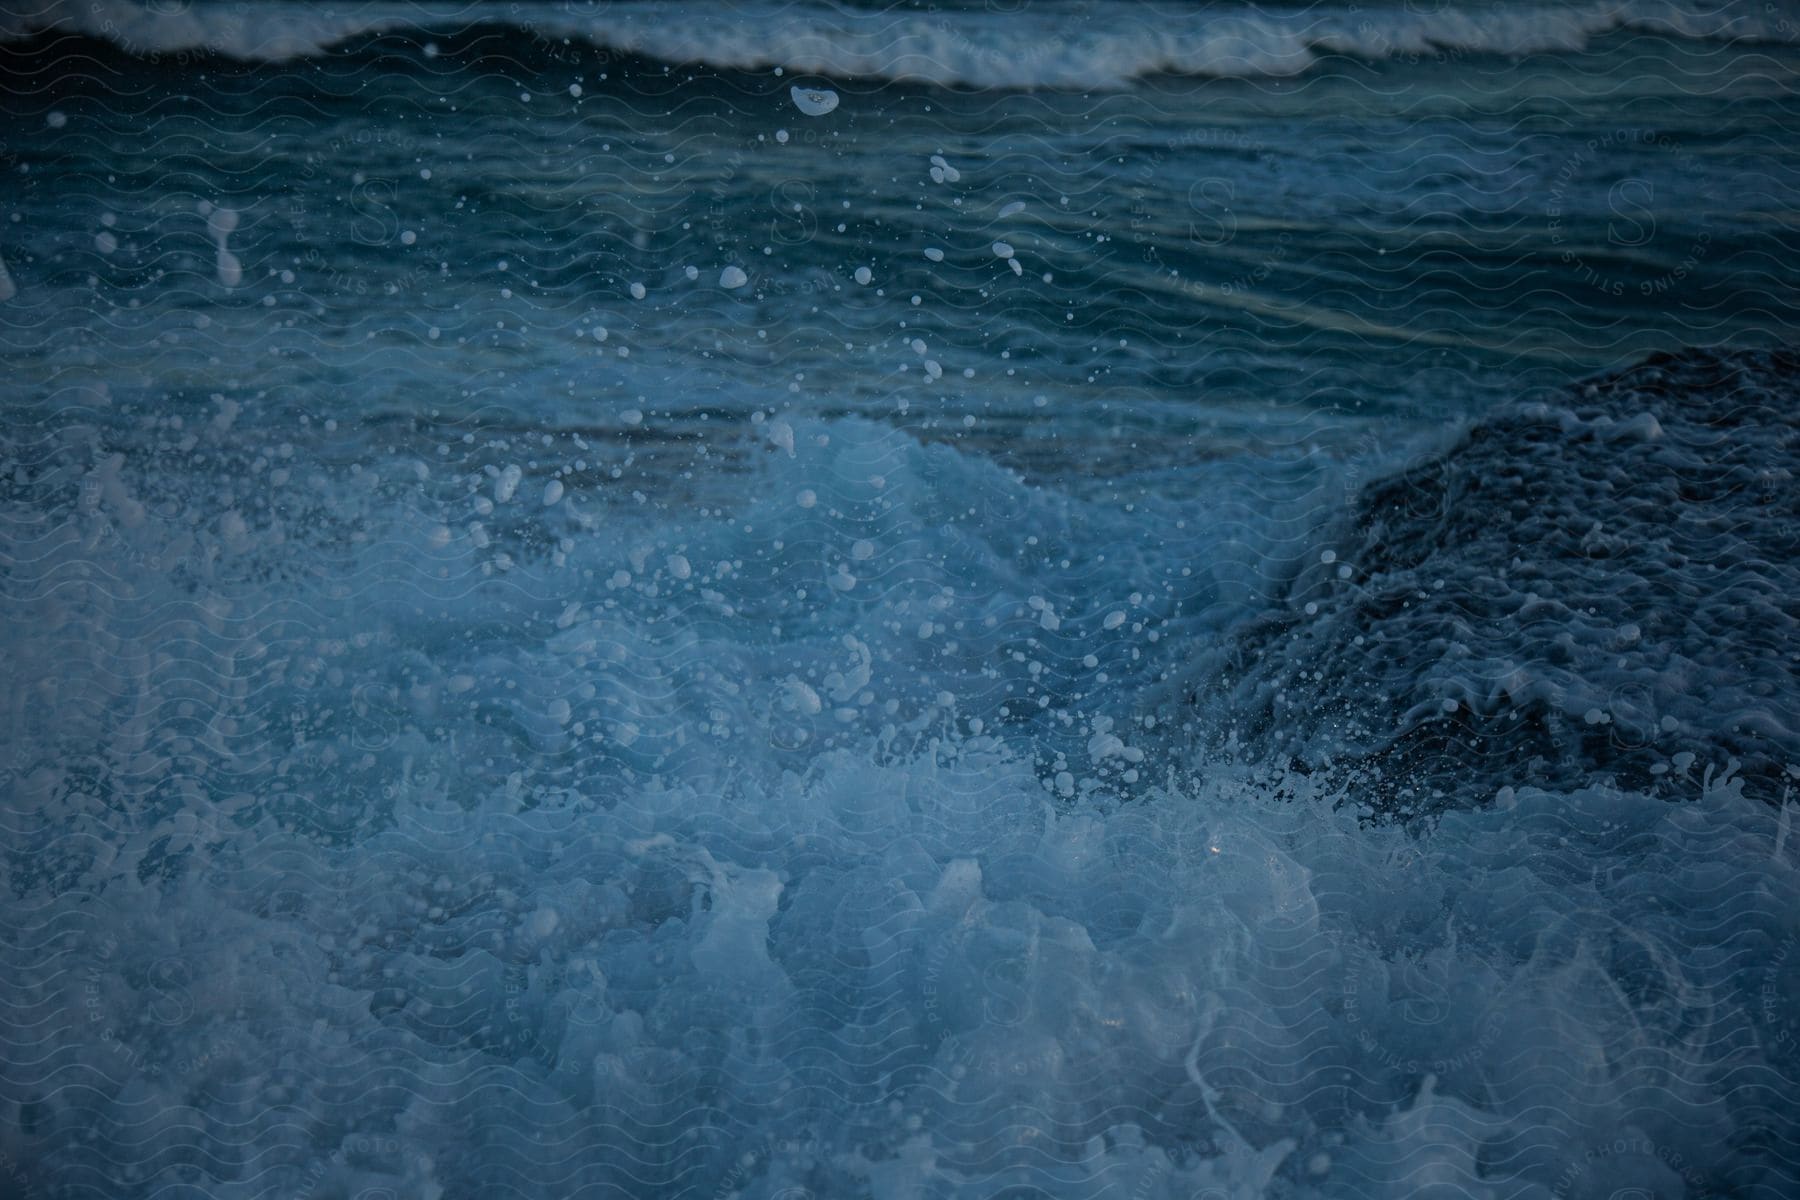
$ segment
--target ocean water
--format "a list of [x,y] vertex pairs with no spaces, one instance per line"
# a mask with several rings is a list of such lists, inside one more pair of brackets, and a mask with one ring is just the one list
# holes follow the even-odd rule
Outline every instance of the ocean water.
[[0,25],[0,1195],[26,1197],[570,1197],[841,1198],[1770,1197],[1800,1190],[1800,864],[1790,794],[1800,775],[1800,10],[1790,3],[820,3],[234,3],[217,0],[9,0]]

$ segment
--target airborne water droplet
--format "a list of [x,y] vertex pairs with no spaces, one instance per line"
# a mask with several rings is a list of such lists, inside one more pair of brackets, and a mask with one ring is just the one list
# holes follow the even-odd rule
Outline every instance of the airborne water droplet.
[[823,116],[835,110],[840,101],[840,96],[834,91],[827,89],[810,89],[796,86],[791,89],[791,96],[796,107],[806,115],[813,117]]

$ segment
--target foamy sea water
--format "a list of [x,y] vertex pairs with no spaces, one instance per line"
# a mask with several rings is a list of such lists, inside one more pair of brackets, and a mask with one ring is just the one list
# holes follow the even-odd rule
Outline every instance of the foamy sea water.
[[0,914],[0,1192],[21,1197],[1014,1197],[1782,1197],[1800,1191],[1800,874],[1790,791],[1800,783],[1800,306],[1797,10],[1786,4],[764,4],[341,4],[24,0],[0,11]]

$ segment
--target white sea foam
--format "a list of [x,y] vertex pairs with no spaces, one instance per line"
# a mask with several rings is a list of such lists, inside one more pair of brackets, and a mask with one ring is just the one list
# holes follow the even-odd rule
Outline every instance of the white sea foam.
[[[27,497],[0,496],[8,527],[34,531],[4,596],[12,757],[8,817],[27,934],[0,944],[13,1069],[0,1076],[10,1156],[66,1180],[90,1170],[90,1131],[127,1129],[132,1162],[178,1164],[199,1143],[212,1193],[556,1194],[572,1178],[634,1194],[992,1195],[996,1174],[1045,1196],[1396,1195],[1432,1179],[1448,1194],[1594,1195],[1603,1182],[1668,1194],[1742,1164],[1729,1126],[1751,1118],[1794,1132],[1742,1079],[1792,1077],[1795,1042],[1787,1011],[1761,1000],[1795,985],[1796,879],[1776,812],[1715,770],[1680,782],[1680,803],[1596,783],[1550,790],[1501,769],[1462,786],[1494,801],[1415,832],[1360,823],[1354,795],[1268,769],[1194,762],[1134,711],[1133,662],[1216,634],[1292,550],[1321,563],[1314,521],[1272,511],[1269,471],[1217,462],[1217,495],[1134,514],[1027,486],[984,461],[864,423],[780,418],[730,520],[594,521],[555,571],[505,522],[480,539],[376,488],[305,483],[305,495],[371,527],[355,542],[296,528],[282,553],[300,584],[234,565],[268,549],[282,505],[205,526],[154,517],[159,460],[120,452],[87,469],[77,506],[59,486],[57,521],[31,523]],[[1052,756],[1021,723],[1054,690],[1070,743]],[[68,599],[104,528],[109,579]],[[547,523],[595,500],[579,483],[562,506],[511,515]],[[525,486],[524,470],[495,450],[496,491]],[[1180,604],[1151,593],[1192,567]]]
[[[904,78],[951,85],[1020,88],[1107,88],[1156,73],[1238,76],[1298,74],[1329,54],[1382,58],[1449,51],[1511,55],[1579,50],[1599,35],[1627,28],[1682,38],[1794,41],[1794,22],[1784,9],[1741,2],[1714,7],[1682,0],[1635,0],[1568,7],[1534,4],[1365,10],[1326,7],[1282,12],[1251,7],[1105,6],[1071,0],[1013,12],[960,11],[930,15],[767,4],[717,6],[676,3],[638,9],[536,3],[509,7],[504,17],[461,5],[375,3],[340,12],[289,2],[244,9],[215,2],[152,9],[126,0],[42,0],[0,16],[0,39],[56,30],[105,37],[138,54],[204,50],[246,60],[275,61],[315,55],[358,34],[411,30],[440,36],[484,19],[527,22],[533,30],[659,59],[741,69],[776,68],[830,77]],[[836,91],[794,88],[794,103],[810,116],[836,108]]]

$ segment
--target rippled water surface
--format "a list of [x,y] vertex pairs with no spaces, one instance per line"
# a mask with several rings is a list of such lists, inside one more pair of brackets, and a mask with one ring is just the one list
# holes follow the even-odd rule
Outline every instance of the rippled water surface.
[[1785,1196],[1800,1188],[1800,909],[1788,792],[1800,776],[1800,433],[1797,12],[1784,5],[755,4],[343,4],[21,0],[0,10],[0,831],[0,1188],[26,1197],[940,1197]]

